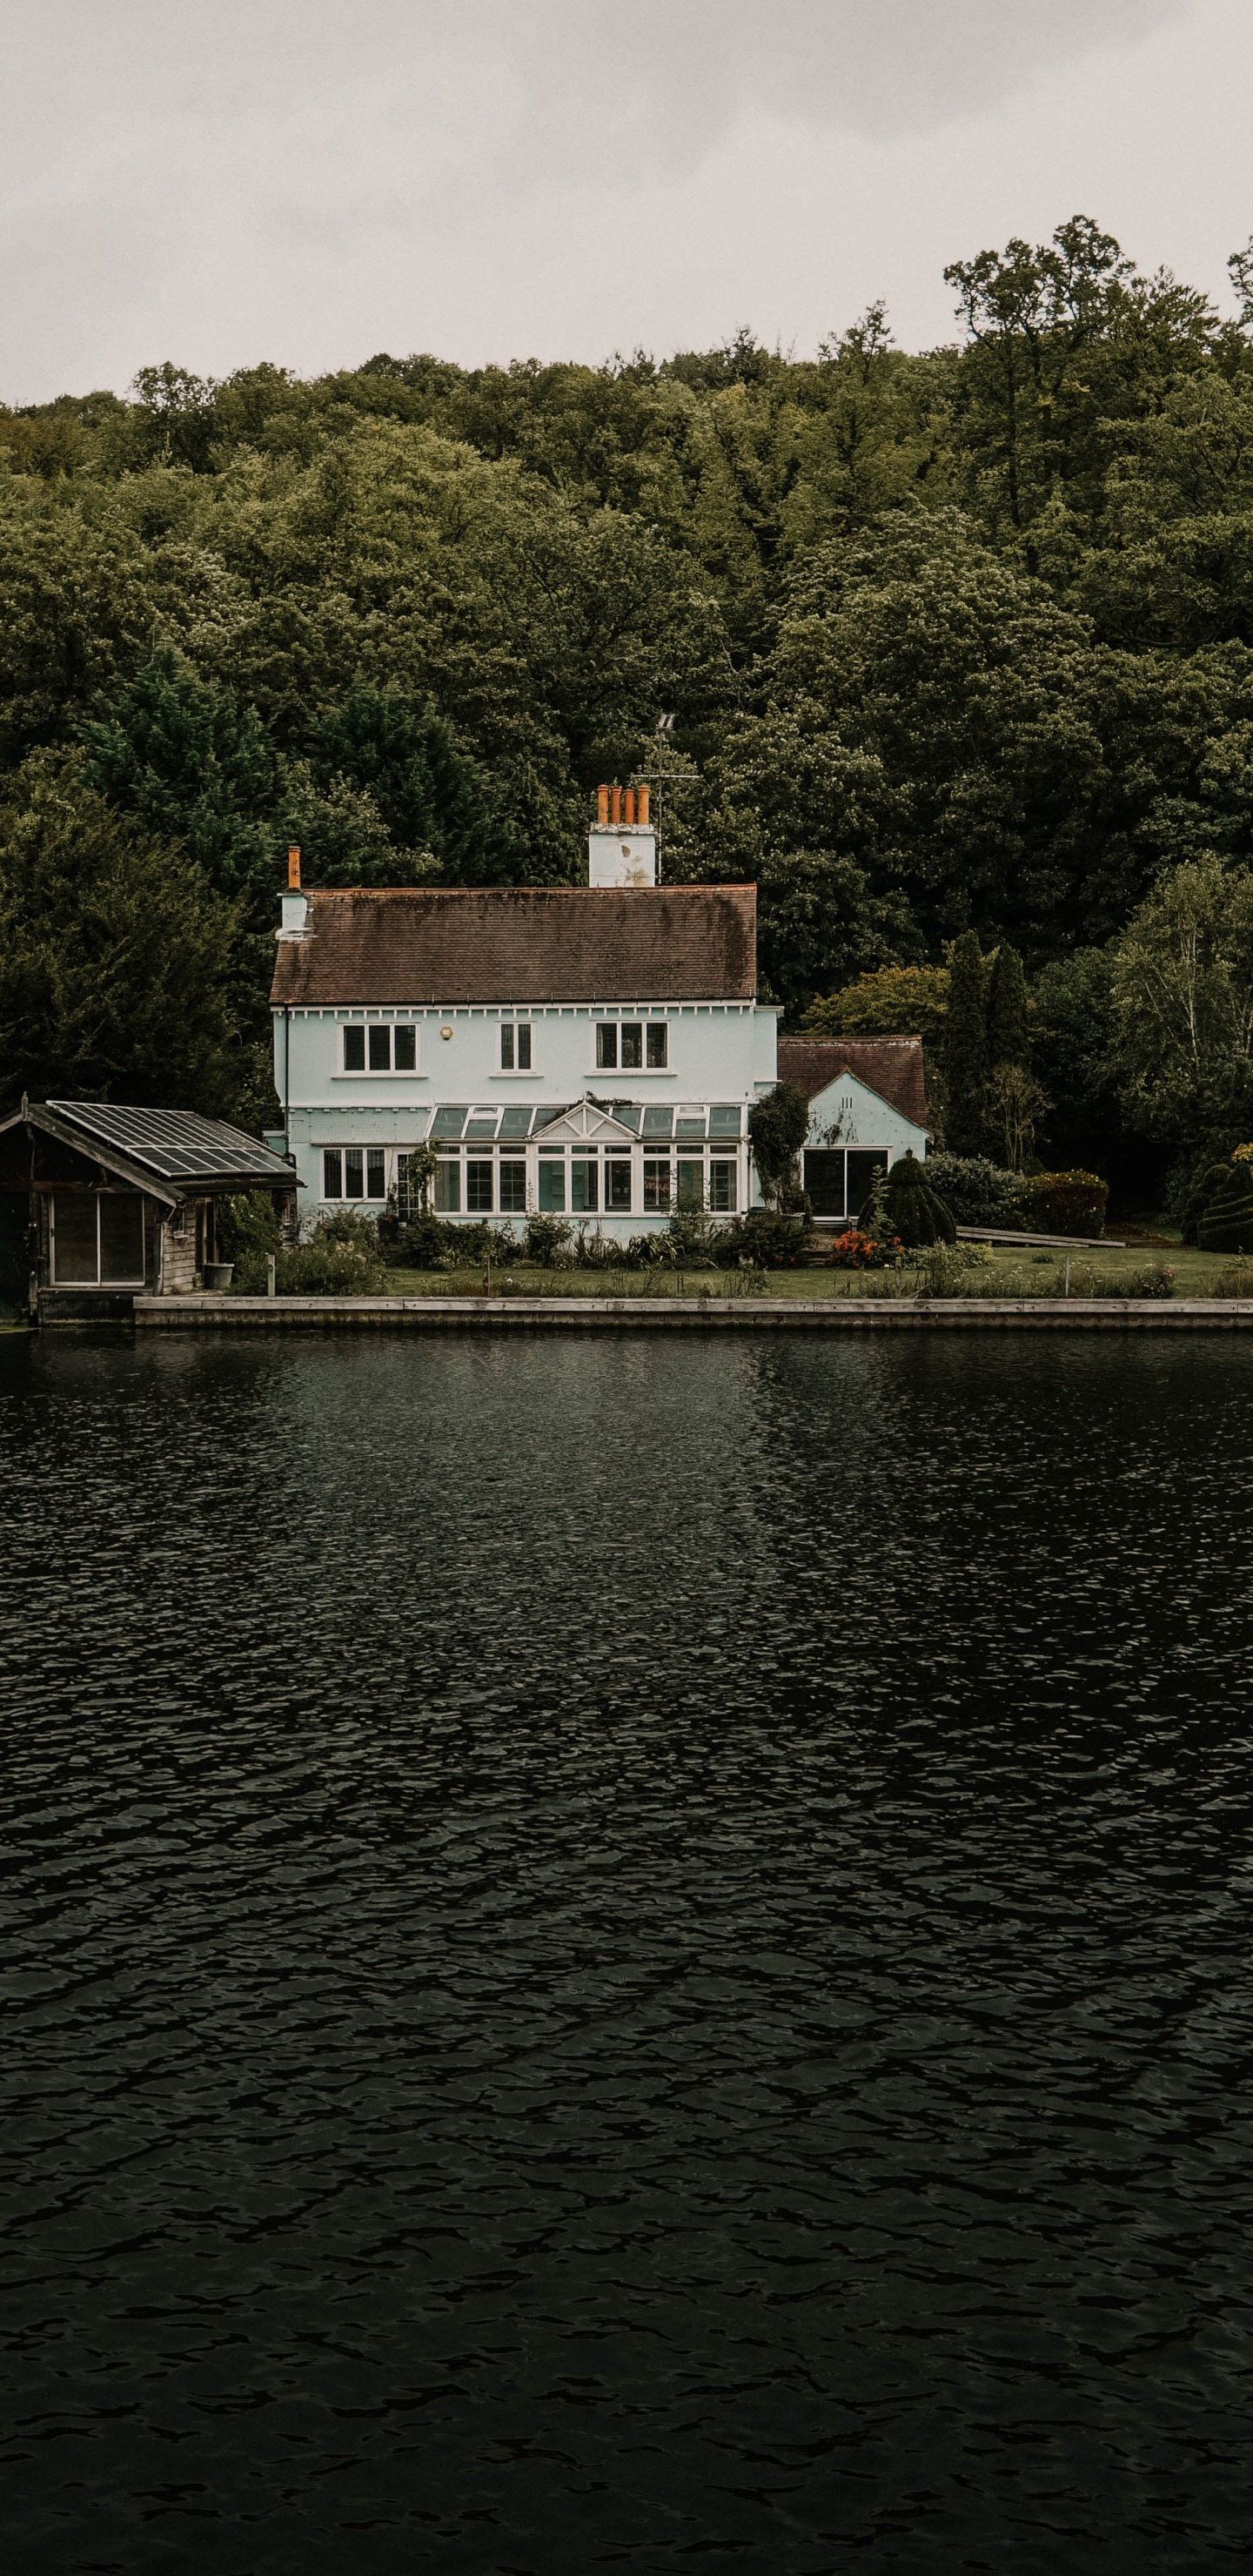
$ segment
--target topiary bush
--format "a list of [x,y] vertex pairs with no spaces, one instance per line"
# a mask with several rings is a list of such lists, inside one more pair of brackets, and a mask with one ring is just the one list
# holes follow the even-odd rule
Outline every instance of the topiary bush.
[[1096,1175],[1082,1170],[1036,1173],[1018,1181],[1019,1202],[1025,1230],[1075,1237],[1099,1237],[1103,1232],[1109,1185]]
[[1238,1144],[1232,1152],[1206,1153],[1196,1167],[1183,1195],[1181,1211],[1183,1241],[1195,1244],[1199,1239],[1199,1226],[1212,1204],[1228,1188],[1234,1168],[1249,1169],[1253,1162],[1253,1145]]
[[1241,1158],[1228,1164],[1221,1179],[1207,1201],[1196,1225],[1196,1243],[1201,1250],[1226,1253],[1245,1253],[1253,1251],[1253,1163]]
[[929,1183],[926,1167],[911,1151],[897,1159],[885,1176],[879,1175],[858,1221],[862,1229],[882,1240],[893,1235],[906,1251],[939,1242],[953,1244],[956,1240],[956,1225],[950,1210]]

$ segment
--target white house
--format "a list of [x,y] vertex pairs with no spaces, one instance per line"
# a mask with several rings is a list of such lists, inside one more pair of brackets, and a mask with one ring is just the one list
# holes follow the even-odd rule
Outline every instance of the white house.
[[[600,790],[586,887],[299,890],[299,853],[293,853],[274,976],[275,1075],[285,1129],[268,1141],[293,1159],[304,1193],[302,1211],[384,1206],[403,1159],[420,1142],[438,1148],[435,1205],[449,1220],[520,1219],[530,1210],[564,1215],[621,1236],[664,1226],[672,1206],[702,1202],[717,1215],[743,1211],[756,1195],[747,1142],[747,1111],[779,1078],[778,1008],[757,998],[755,887],[659,885],[646,791]],[[923,1129],[861,1085],[856,1149],[923,1150]],[[824,1098],[816,1152],[831,1154]]]

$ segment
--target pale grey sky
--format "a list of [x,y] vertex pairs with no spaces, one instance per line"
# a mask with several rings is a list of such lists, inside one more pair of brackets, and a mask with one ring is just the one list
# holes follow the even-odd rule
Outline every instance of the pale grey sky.
[[466,362],[708,346],[748,322],[762,339],[807,353],[882,293],[903,344],[926,345],[955,332],[943,265],[1018,232],[1039,239],[1076,210],[1094,215],[1145,266],[1167,265],[1227,303],[1226,255],[1253,232],[1248,122],[1253,89],[1251,0],[180,0],[3,0],[0,9],[0,398],[17,403],[106,384],[124,390],[139,365],[167,357],[211,375],[267,357],[305,373],[423,348]]

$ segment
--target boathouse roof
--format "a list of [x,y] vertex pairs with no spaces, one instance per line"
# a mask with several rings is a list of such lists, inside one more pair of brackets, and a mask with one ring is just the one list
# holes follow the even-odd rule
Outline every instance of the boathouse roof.
[[275,1006],[415,1006],[419,1004],[753,1000],[756,992],[756,889],[753,885],[681,886],[654,888],[521,887],[312,890],[308,895],[304,931],[279,936],[272,999]]
[[42,1104],[25,1103],[13,1123],[31,1123],[82,1151],[96,1154],[106,1166],[123,1170],[131,1177],[182,1186],[244,1186],[259,1183],[290,1189],[295,1185],[291,1165],[257,1140],[232,1126],[187,1111],[106,1103],[83,1103],[52,1100]]

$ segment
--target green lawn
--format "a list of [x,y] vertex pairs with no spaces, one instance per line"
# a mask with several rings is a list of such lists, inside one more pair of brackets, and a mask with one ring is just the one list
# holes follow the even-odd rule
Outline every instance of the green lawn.
[[[913,1272],[896,1277],[822,1269],[781,1270],[764,1273],[589,1270],[544,1270],[517,1263],[503,1273],[493,1264],[491,1283],[494,1292],[507,1277],[520,1293],[537,1296],[648,1297],[679,1295],[821,1297],[916,1292],[920,1280]],[[1084,1271],[1096,1271],[1104,1278],[1126,1278],[1132,1294],[1136,1274],[1161,1259],[1175,1271],[1175,1296],[1253,1295],[1253,1260],[1242,1262],[1160,1240],[1119,1249],[1075,1250],[1071,1256],[1073,1289],[1081,1294]],[[962,1275],[962,1292],[1013,1298],[1057,1294],[1062,1282],[1065,1254],[997,1249],[985,1264]],[[460,1296],[482,1291],[482,1267],[448,1272],[390,1271],[386,1293],[397,1295]]]

